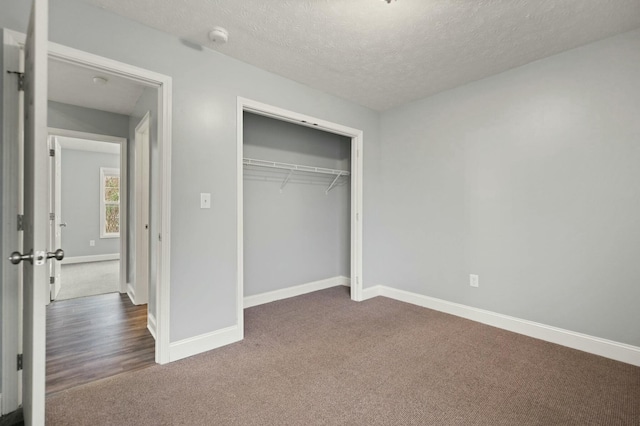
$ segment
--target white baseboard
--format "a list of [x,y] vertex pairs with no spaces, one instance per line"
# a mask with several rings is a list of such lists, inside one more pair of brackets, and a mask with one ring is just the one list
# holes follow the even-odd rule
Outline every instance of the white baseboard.
[[134,305],[136,304],[135,297],[135,290],[132,285],[131,283],[127,283],[127,294],[131,301]]
[[153,314],[149,313],[147,315],[147,328],[152,336],[153,336],[154,340],[156,339],[156,329],[157,325],[155,316]]
[[377,285],[379,286],[368,287],[363,289],[362,296],[363,296],[362,301],[367,300],[381,295],[380,291],[381,291],[382,286]]
[[244,308],[248,308],[275,301],[302,295],[304,294],[337,286],[350,286],[350,279],[343,276],[338,276],[326,279],[286,288],[259,294],[244,297]]
[[72,264],[90,262],[95,262],[111,260],[116,260],[120,259],[120,253],[115,253],[111,254],[96,255],[86,256],[66,257],[60,262],[63,264]]
[[242,340],[243,334],[237,325],[190,338],[184,339],[176,342],[170,343],[169,354],[170,362],[176,361],[188,357],[211,350]]
[[475,321],[499,328],[568,347],[633,365],[640,366],[640,347],[630,345],[538,323],[464,305],[384,286],[378,286],[366,289],[369,293],[378,292],[381,296],[443,312]]

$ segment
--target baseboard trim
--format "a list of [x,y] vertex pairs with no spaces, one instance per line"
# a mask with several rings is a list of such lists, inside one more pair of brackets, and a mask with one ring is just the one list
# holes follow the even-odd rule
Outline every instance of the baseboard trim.
[[580,333],[514,317],[418,294],[383,286],[377,286],[368,290],[372,292],[376,287],[381,296],[450,314],[542,340],[579,350],[636,366],[640,366],[640,347],[630,345]]
[[113,254],[94,255],[86,256],[66,257],[60,262],[63,264],[71,264],[91,262],[95,262],[112,260],[116,260],[120,259],[120,253],[115,253]]
[[135,290],[132,285],[131,283],[127,283],[127,290],[126,292],[131,301],[134,305],[136,304],[135,297]]
[[343,276],[338,276],[326,279],[286,288],[259,294],[244,297],[244,308],[248,308],[275,301],[298,296],[312,292],[338,286],[350,286],[350,279]]
[[367,300],[381,295],[381,290],[382,286],[378,285],[372,287],[364,288],[362,294],[363,297],[362,300]]
[[175,361],[208,351],[236,342],[242,340],[242,333],[238,326],[234,325],[223,329],[171,343],[169,349],[169,356],[170,362]]
[[147,315],[147,328],[148,330],[155,340],[157,339],[156,334],[156,329],[157,325],[155,316],[153,314],[149,313]]

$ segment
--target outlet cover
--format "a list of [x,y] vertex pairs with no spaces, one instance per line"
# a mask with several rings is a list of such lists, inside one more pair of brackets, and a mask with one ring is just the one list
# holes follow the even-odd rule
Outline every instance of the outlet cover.
[[479,276],[474,274],[470,274],[469,276],[470,284],[471,287],[479,287]]
[[90,246],[95,246],[95,240],[90,240],[89,243]]

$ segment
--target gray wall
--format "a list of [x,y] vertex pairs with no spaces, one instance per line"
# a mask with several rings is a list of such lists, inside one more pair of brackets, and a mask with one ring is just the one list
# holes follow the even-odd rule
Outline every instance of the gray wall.
[[119,137],[128,138],[129,134],[129,116],[87,108],[80,107],[57,102],[48,101],[48,123],[49,127],[99,134]]
[[[249,166],[244,169],[244,284],[245,297],[341,275],[349,277],[350,273],[349,181],[334,188],[326,195],[325,191],[334,176],[295,173],[281,193],[279,189],[288,172]],[[244,113],[244,157],[335,169],[350,170],[350,140],[345,137],[248,113]]]
[[[237,95],[363,130],[365,147],[363,152],[365,181],[363,226],[366,240],[374,248],[377,213],[373,207],[377,204],[376,183],[379,150],[378,143],[379,114],[373,111],[246,64],[210,50],[190,47],[177,38],[75,0],[52,0],[50,6],[50,39],[55,42],[165,74],[173,78],[172,204],[170,340],[174,342],[237,324],[236,311],[237,265],[236,220],[236,115]],[[17,0],[3,2],[0,26],[25,32],[28,16],[28,3]],[[199,208],[200,192],[211,192],[212,208],[204,211]],[[364,247],[364,281],[370,265],[369,249]]]
[[[108,254],[116,254],[120,252],[120,238],[100,238],[100,168],[104,167],[120,169],[120,155],[71,149],[62,149],[61,195],[61,221],[68,224],[62,231],[62,244],[64,248],[66,257],[88,256]],[[95,240],[95,246],[88,245],[90,240]]]
[[[640,288],[638,284],[640,243],[640,119],[640,31],[635,31],[545,59],[384,113],[381,118],[383,203],[377,205],[382,209],[384,249],[374,272],[377,282],[397,288],[621,342],[640,346]],[[480,274],[480,288],[469,287],[469,273]]]

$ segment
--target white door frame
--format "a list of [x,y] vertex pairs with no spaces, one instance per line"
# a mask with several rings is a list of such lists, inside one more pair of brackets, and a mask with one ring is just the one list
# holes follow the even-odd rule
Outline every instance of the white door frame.
[[[169,352],[170,340],[170,276],[171,218],[171,160],[172,128],[172,78],[168,76],[55,43],[49,41],[49,58],[119,76],[143,85],[157,89],[158,97],[157,137],[159,154],[158,175],[158,199],[154,207],[159,213],[159,234],[153,237],[154,243],[158,244],[156,295],[156,330],[155,361],[161,365],[170,362]],[[3,310],[2,324],[22,324],[15,309]],[[3,371],[5,365],[9,366],[13,364],[12,356],[5,358],[4,353],[8,354],[12,351],[18,351],[17,342],[6,347],[3,340]],[[3,400],[5,392],[18,395],[20,391],[17,380],[12,377],[8,387],[4,387],[5,377],[3,373]],[[26,39],[25,34],[10,30],[4,30],[3,34],[10,37],[20,45],[24,45]],[[3,303],[16,303],[3,297]]]
[[344,136],[351,138],[351,256],[350,260],[351,268],[351,299],[355,301],[363,301],[362,268],[362,227],[363,159],[363,131],[359,130],[252,100],[238,96],[237,101],[237,157],[236,161],[237,175],[237,248],[237,320],[240,331],[244,336],[244,270],[243,197],[243,113],[248,112]]
[[171,178],[171,123],[172,81],[171,77],[71,48],[54,43],[50,43],[49,54],[50,58],[62,61],[86,68],[95,69],[133,81],[146,86],[156,88],[158,92],[158,147],[159,153],[158,178],[159,198],[155,207],[159,213],[159,235],[153,237],[153,243],[158,244],[156,295],[156,338],[155,359],[157,363],[163,364],[170,361],[169,356],[170,272]]
[[[48,128],[49,137],[65,137],[77,139],[89,140],[99,142],[119,144],[120,148],[120,170],[121,194],[128,194],[129,180],[127,172],[128,161],[127,138],[98,134],[55,128]],[[127,237],[129,224],[127,218],[127,214],[121,214],[120,221],[120,230],[119,291],[122,293],[126,292],[126,284],[127,280],[126,271],[126,264],[128,257]],[[120,206],[121,212],[128,212],[127,196],[120,197]],[[57,187],[58,182],[55,182],[54,194],[61,194],[61,188]],[[60,263],[65,264],[65,259]],[[60,154],[56,151],[56,157]],[[55,220],[59,222],[61,218]],[[65,148],[63,143],[62,148]]]

